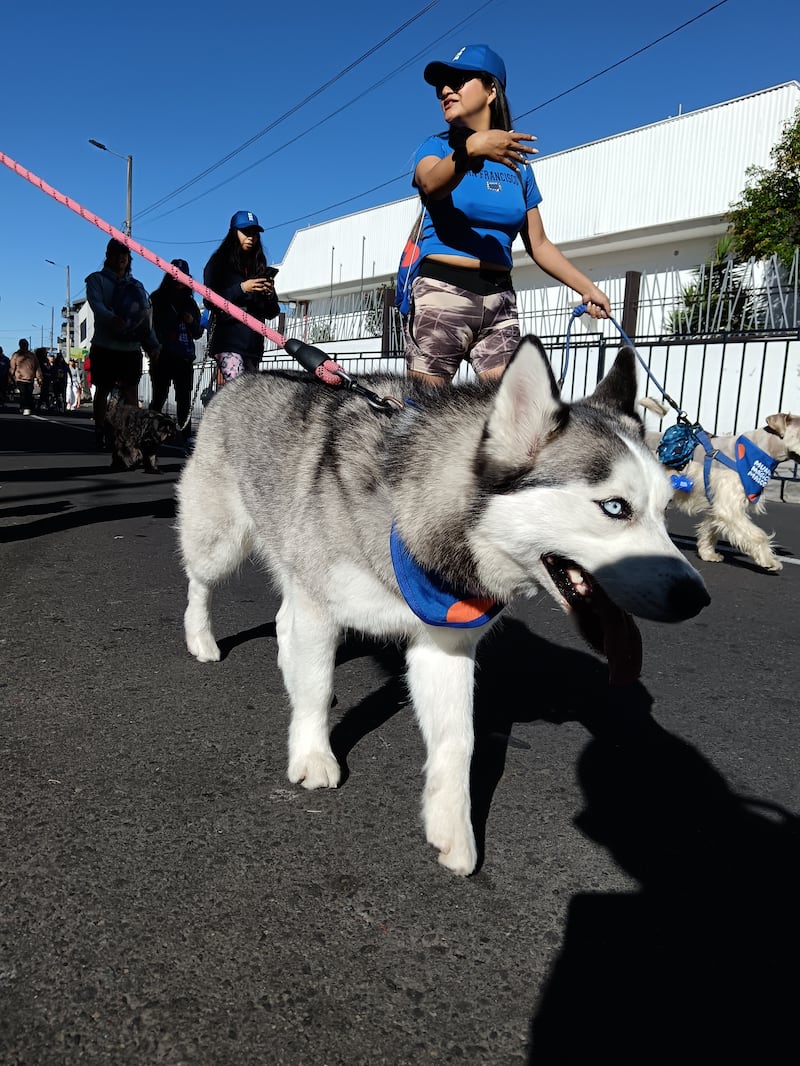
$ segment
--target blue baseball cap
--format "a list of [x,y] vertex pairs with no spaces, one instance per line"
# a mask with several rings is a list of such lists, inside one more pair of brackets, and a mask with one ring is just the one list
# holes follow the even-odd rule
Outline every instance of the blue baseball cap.
[[231,217],[230,228],[242,230],[250,228],[256,228],[260,232],[264,231],[260,225],[257,217],[254,213],[247,211],[238,211]]
[[434,86],[446,83],[448,72],[452,70],[490,74],[498,80],[505,90],[506,84],[506,67],[501,57],[486,45],[470,45],[459,48],[452,60],[431,62],[424,69],[424,80]]

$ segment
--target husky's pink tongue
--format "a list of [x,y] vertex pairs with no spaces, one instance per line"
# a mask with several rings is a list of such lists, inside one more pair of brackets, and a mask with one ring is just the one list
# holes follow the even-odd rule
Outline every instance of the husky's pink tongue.
[[640,633],[631,615],[616,606],[599,586],[593,586],[591,599],[593,610],[591,619],[582,617],[584,612],[578,611],[578,619],[581,624],[581,631],[590,644],[605,655],[608,661],[609,684],[620,685],[632,683],[640,677],[642,666],[642,645]]

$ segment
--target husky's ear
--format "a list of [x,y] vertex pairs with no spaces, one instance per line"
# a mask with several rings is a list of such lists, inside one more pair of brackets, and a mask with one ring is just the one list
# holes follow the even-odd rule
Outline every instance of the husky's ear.
[[626,346],[621,348],[611,369],[598,385],[593,394],[585,402],[594,406],[602,406],[630,416],[639,421],[636,409],[636,358],[632,347]]
[[547,438],[560,426],[568,408],[562,403],[553,373],[543,347],[537,338],[529,336],[523,338],[507,367],[500,382],[493,407],[487,421],[484,445],[486,456],[503,466],[520,465],[530,461]]

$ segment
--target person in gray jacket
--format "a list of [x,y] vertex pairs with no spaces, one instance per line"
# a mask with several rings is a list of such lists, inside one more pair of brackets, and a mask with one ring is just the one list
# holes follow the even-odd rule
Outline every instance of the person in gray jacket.
[[100,449],[105,446],[103,429],[110,391],[116,386],[121,390],[123,403],[139,406],[138,387],[142,372],[142,351],[154,362],[159,356],[159,343],[152,327],[152,311],[146,291],[131,275],[131,253],[125,245],[113,238],[108,242],[103,268],[86,276],[86,296],[94,316],[94,331],[89,352],[95,389],[93,404],[96,444]]

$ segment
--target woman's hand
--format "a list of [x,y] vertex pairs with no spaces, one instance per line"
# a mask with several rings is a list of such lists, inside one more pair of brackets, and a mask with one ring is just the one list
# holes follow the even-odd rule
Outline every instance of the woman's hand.
[[465,148],[469,157],[478,157],[508,166],[518,173],[520,166],[526,164],[532,155],[538,154],[538,150],[532,144],[536,139],[535,135],[498,129],[492,129],[474,132],[466,139]]
[[592,318],[599,319],[607,319],[611,317],[611,306],[608,296],[596,286],[592,284],[582,295],[582,299],[587,308],[587,312]]
[[274,280],[266,278],[251,278],[241,283],[242,292],[247,294],[262,293],[270,295],[274,293]]

